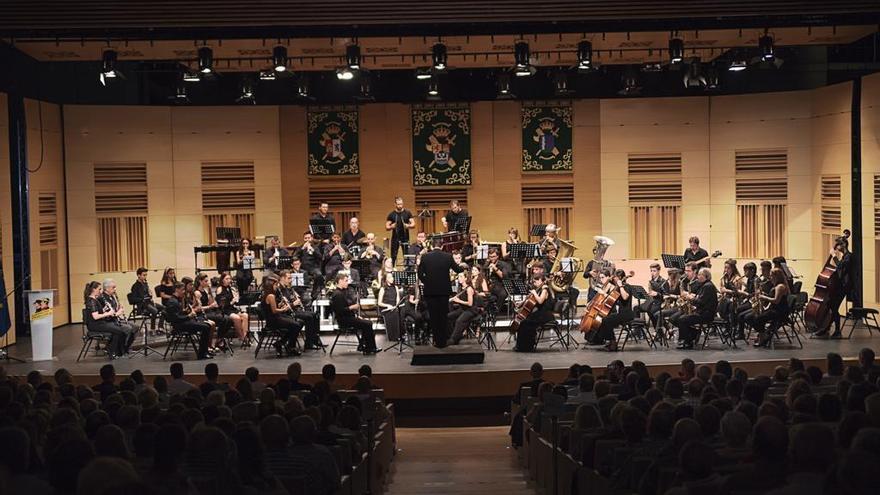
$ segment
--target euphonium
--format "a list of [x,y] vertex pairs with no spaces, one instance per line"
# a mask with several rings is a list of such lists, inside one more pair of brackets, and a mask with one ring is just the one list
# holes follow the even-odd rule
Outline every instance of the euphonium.
[[[575,275],[584,270],[585,264],[581,259],[571,257],[577,247],[569,242],[562,239],[557,239],[559,246],[559,250],[551,268],[549,282],[550,288],[556,293],[567,292],[573,282]],[[562,272],[561,261],[563,258],[571,258],[573,265],[570,272]]]

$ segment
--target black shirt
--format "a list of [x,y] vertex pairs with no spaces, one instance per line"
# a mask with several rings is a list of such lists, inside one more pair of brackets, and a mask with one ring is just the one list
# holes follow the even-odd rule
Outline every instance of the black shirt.
[[343,322],[354,320],[356,317],[355,313],[349,308],[351,304],[348,299],[347,290],[337,289],[334,292],[330,300],[330,306],[337,320]]
[[148,283],[137,280],[134,283],[131,288],[131,292],[133,300],[140,302],[148,302],[152,300],[151,290]]
[[185,310],[179,299],[173,297],[165,301],[166,320],[172,324],[188,322],[192,320],[192,318]]
[[652,299],[658,301],[662,301],[662,297],[665,293],[665,289],[667,288],[666,280],[661,277],[651,278],[649,282],[649,289],[659,294]]
[[386,218],[386,221],[392,222],[396,224],[392,232],[392,238],[404,242],[408,242],[409,238],[409,230],[406,226],[413,217],[412,213],[407,208],[399,212],[395,209],[390,212]]
[[718,297],[718,293],[717,289],[713,283],[708,281],[700,285],[694,304],[698,314],[705,319],[709,319],[714,318],[717,309]]
[[354,234],[348,229],[342,234],[341,241],[344,246],[348,247],[357,241],[367,236],[363,231],[359,230]]
[[456,224],[459,219],[463,219],[467,218],[468,214],[466,210],[462,209],[457,214],[451,210],[448,211],[444,217],[446,221],[447,225],[447,231],[455,231]]
[[301,261],[301,266],[304,270],[309,271],[316,269],[321,270],[322,255],[320,251],[320,247],[317,247],[310,245],[308,250],[305,245],[299,248],[298,247],[297,256]]
[[[333,231],[336,232],[336,227],[335,220],[332,214],[328,213],[327,215],[322,215],[319,213],[314,213],[310,218],[310,220],[329,220],[331,225],[333,226]],[[326,237],[329,238],[329,234],[327,234]],[[321,238],[321,236],[317,236],[315,237]]]
[[[706,258],[710,255],[704,248],[700,248],[694,253],[689,247],[684,253],[685,262],[694,262],[701,259]],[[702,262],[697,265],[699,267],[708,267],[708,260]]]

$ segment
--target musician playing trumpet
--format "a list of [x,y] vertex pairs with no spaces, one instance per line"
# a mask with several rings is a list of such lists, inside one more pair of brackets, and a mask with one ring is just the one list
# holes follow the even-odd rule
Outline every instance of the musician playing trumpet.
[[327,280],[332,280],[337,272],[342,269],[342,261],[346,254],[345,248],[341,242],[341,236],[338,232],[334,232],[331,236],[330,241],[323,245],[323,261],[324,265],[323,270],[325,276]]
[[616,290],[619,294],[611,313],[603,319],[596,335],[596,343],[604,343],[604,350],[611,352],[618,350],[614,329],[633,320],[634,316],[632,307],[631,290],[630,285],[626,283],[627,279],[626,271],[618,269],[613,272],[604,268],[600,273],[600,286],[597,291],[598,294],[607,295]]
[[512,276],[513,270],[509,262],[500,259],[500,254],[496,248],[490,248],[488,253],[486,273],[490,290],[490,299],[500,310],[509,295],[503,284],[503,280],[510,278]]
[[531,282],[531,288],[529,296],[533,298],[536,304],[530,314],[522,321],[517,329],[515,351],[520,352],[534,352],[536,345],[536,341],[537,331],[540,326],[553,320],[554,316],[552,311],[554,302],[551,296],[551,292],[549,288],[546,284],[546,278],[544,274],[539,274],[532,277]]
[[[384,254],[381,247],[376,246],[375,233],[369,232],[366,237],[367,244],[361,256],[361,259],[369,260],[370,263],[371,273],[374,278],[379,275],[379,272],[382,267],[383,263]],[[393,268],[394,258],[389,258],[391,260]]]

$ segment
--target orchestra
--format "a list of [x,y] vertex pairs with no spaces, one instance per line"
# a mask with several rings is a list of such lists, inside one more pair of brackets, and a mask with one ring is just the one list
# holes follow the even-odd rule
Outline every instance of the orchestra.
[[[147,269],[140,269],[128,299],[136,312],[161,329],[163,320],[207,336],[202,358],[226,351],[230,339],[238,338],[245,347],[253,341],[248,306],[257,303],[266,322],[281,333],[275,352],[283,357],[299,355],[296,339],[302,330],[305,350],[324,349],[321,334],[326,316],[315,305],[330,305],[330,318],[357,330],[364,353],[377,352],[370,312],[384,326],[387,339],[396,341],[411,331],[417,344],[458,345],[469,336],[468,329],[489,317],[494,325],[510,325],[513,350],[523,352],[535,351],[540,326],[550,320],[567,321],[566,328],[575,328],[580,314],[584,350],[600,344],[605,351],[618,351],[619,332],[640,321],[656,343],[677,337],[678,349],[694,349],[711,324],[724,326],[728,339],[744,341],[753,334],[755,347],[769,347],[781,326],[789,324],[793,298],[800,289],[784,257],[744,262],[741,273],[734,258],[725,260],[718,285],[712,281],[711,260],[722,253],[701,248],[699,237],[690,236],[684,255],[649,263],[644,287],[631,284],[634,273],[621,270],[607,254],[615,241],[597,234],[592,259],[582,261],[574,256],[577,247],[559,235],[562,229],[554,223],[532,226],[537,238],[526,252],[517,227],[509,228],[503,243],[485,242],[476,229],[457,233],[456,228],[470,229],[470,217],[457,201],[450,201],[448,211],[439,219],[444,233],[431,234],[421,229],[410,244],[409,230],[415,228],[415,218],[398,196],[384,223],[391,238],[380,242],[374,233],[362,231],[360,219],[351,216],[346,231],[337,233],[329,204],[322,202],[310,220],[330,227],[326,235],[313,235],[313,227],[303,232],[301,244],[284,245],[278,235],[265,235],[265,247],[247,238],[231,241],[235,258],[234,273],[221,272],[214,279],[199,271],[194,279],[185,276],[181,293],[174,268],[167,267],[154,291],[147,284]],[[839,336],[839,307],[845,297],[852,297],[853,277],[847,237],[837,238],[827,264],[836,270],[843,290],[826,299],[832,313],[826,328],[815,331],[816,336]],[[118,299],[98,290],[102,307],[98,309],[86,293],[89,325],[104,326],[104,309],[119,315]],[[115,329],[127,335],[121,342],[113,341],[110,355],[125,353],[136,328],[121,321]],[[400,283],[394,272],[409,270],[420,275],[415,283]],[[423,266],[426,262],[443,264],[439,270]],[[427,282],[436,276],[446,280],[439,285]],[[406,263],[399,263],[396,255],[402,249]],[[444,257],[432,256],[433,251],[444,251]],[[557,301],[569,302],[563,310]]]

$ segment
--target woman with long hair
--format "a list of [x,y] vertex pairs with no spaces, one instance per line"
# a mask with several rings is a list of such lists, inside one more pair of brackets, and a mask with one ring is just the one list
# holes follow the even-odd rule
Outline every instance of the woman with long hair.
[[534,351],[537,343],[537,331],[540,326],[553,320],[553,307],[554,301],[550,290],[546,283],[546,277],[542,272],[533,276],[531,280],[531,285],[530,296],[534,297],[536,304],[532,311],[520,324],[517,330],[515,351],[522,352],[530,352]]
[[238,295],[233,288],[231,275],[227,272],[220,272],[220,281],[215,298],[220,312],[231,319],[236,334],[246,348],[250,343],[248,336],[249,326],[249,316],[247,312],[241,312],[236,305],[238,301]]
[[754,344],[757,347],[768,347],[772,338],[772,333],[767,326],[773,327],[783,324],[790,310],[788,298],[790,294],[789,284],[783,271],[779,268],[773,268],[770,273],[770,281],[773,286],[771,295],[760,294],[758,297],[762,304],[769,303],[769,307],[758,314],[753,314],[747,317],[747,321],[759,334]]
[[260,302],[261,309],[266,319],[267,325],[272,327],[282,334],[282,338],[276,341],[274,345],[278,357],[289,356],[299,356],[300,352],[296,350],[296,341],[303,326],[290,315],[292,309],[287,301],[280,297],[278,289],[278,279],[273,276],[267,276],[263,278]]
[[107,353],[111,360],[123,355],[128,352],[128,342],[130,334],[120,323],[119,316],[110,305],[102,302],[100,298],[102,291],[102,283],[95,281],[91,281],[85,285],[84,294],[85,307],[84,314],[86,327],[89,332],[110,334],[110,341],[107,348]]
[[724,269],[719,290],[722,298],[718,305],[718,311],[721,318],[732,324],[739,301],[739,292],[742,287],[742,278],[737,267],[737,263],[735,259],[727,259],[724,264]]
[[400,337],[400,321],[398,308],[401,298],[401,290],[395,283],[393,273],[387,272],[384,278],[377,298],[379,310],[385,325],[387,338],[391,341],[397,341]]
[[175,269],[171,267],[165,267],[159,286],[156,287],[156,292],[163,304],[167,300],[173,297],[174,290],[174,286],[177,282]]
[[457,345],[463,337],[465,330],[469,327],[470,323],[479,313],[476,303],[476,292],[472,284],[470,276],[465,272],[458,273],[459,292],[449,300],[453,308],[449,313],[447,320],[452,327],[451,342],[453,345]]
[[233,325],[231,317],[223,314],[212,292],[211,281],[206,273],[201,273],[196,276],[195,283],[194,299],[199,302],[199,307],[208,320],[214,323],[216,328],[215,340],[212,343],[212,351],[228,351],[228,349],[219,347],[220,339],[225,339]]
[[246,238],[242,238],[240,242],[240,248],[235,252],[236,272],[236,284],[240,293],[246,292],[253,283],[255,279],[251,268],[245,268],[245,264],[253,264],[255,257],[255,253],[251,248],[252,243],[250,239]]

